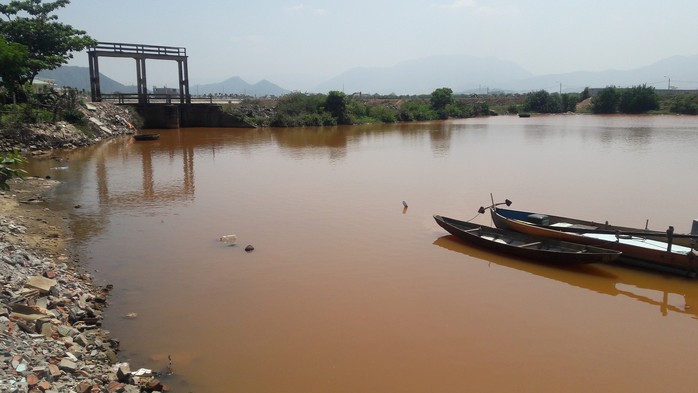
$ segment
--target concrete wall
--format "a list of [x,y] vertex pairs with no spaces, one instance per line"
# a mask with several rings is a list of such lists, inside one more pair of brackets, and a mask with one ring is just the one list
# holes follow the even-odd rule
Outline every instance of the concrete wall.
[[137,112],[144,120],[144,129],[168,129],[198,127],[231,128],[254,128],[254,126],[234,117],[227,113],[223,112],[220,106],[212,104],[180,105],[176,104],[149,104],[135,106]]

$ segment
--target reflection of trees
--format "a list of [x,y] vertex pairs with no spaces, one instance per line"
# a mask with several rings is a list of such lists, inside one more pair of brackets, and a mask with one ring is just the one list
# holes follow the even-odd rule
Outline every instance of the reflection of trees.
[[[665,316],[672,312],[691,315],[698,320],[698,308],[691,308],[698,299],[698,288],[692,280],[686,279],[677,279],[669,281],[665,278],[649,272],[623,271],[618,276],[602,265],[553,266],[523,261],[466,245],[460,242],[454,236],[448,235],[437,239],[434,244],[452,251],[460,253],[495,264],[522,271],[577,287],[612,296],[623,296],[658,308],[661,315]],[[683,305],[672,304],[672,299],[682,299]]]
[[304,128],[273,129],[272,134],[273,140],[277,143],[281,150],[290,152],[291,156],[299,158],[310,155],[327,154],[332,162],[345,158],[348,143],[347,134],[348,127],[303,127]]
[[345,157],[347,153],[347,149],[351,142],[365,138],[385,137],[391,135],[396,135],[407,141],[413,140],[417,143],[422,143],[425,133],[430,136],[432,143],[432,149],[439,154],[447,152],[450,147],[450,141],[452,134],[452,130],[465,127],[465,125],[448,122],[415,122],[416,123],[382,124],[359,125],[355,126],[284,128],[278,128],[271,131],[272,139],[278,144],[282,151],[289,152],[291,156],[299,158],[310,156],[326,155],[333,161]]
[[[77,240],[86,240],[102,231],[106,226],[112,211],[120,209],[127,210],[141,208],[145,202],[158,205],[189,201],[194,198],[194,155],[195,145],[174,139],[169,143],[134,143],[131,138],[117,138],[94,146],[65,153],[63,159],[67,160],[69,170],[58,173],[63,184],[54,194],[58,208],[71,211],[70,229]],[[174,157],[181,157],[181,177],[173,180],[159,179],[158,167],[162,168],[163,158],[168,158],[170,162]],[[125,183],[116,178],[113,166],[119,164],[129,165],[140,160],[139,171],[128,176],[140,177],[141,181],[129,181]],[[31,173],[50,173],[55,161],[33,162],[34,166],[30,169]],[[78,204],[82,205],[79,210],[73,207]]]
[[450,149],[451,143],[451,131],[453,127],[453,123],[443,122],[438,129],[434,129],[429,131],[430,144],[432,152],[435,156],[443,156],[447,155]]

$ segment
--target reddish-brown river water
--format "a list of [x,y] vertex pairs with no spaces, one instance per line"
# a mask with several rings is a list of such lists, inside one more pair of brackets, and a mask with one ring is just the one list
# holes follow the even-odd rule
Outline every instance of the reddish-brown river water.
[[[52,204],[68,208],[84,266],[101,284],[114,284],[104,327],[121,340],[122,358],[137,367],[165,370],[170,355],[175,374],[163,380],[176,392],[588,392],[592,391],[693,392],[698,361],[698,280],[607,265],[563,269],[510,258],[460,244],[434,223],[434,213],[469,220],[494,196],[495,200],[512,199],[514,208],[615,223],[663,230],[673,224],[678,232],[688,232],[698,215],[698,118],[671,116],[615,117],[564,115],[527,118],[499,117],[430,123],[294,129],[197,129],[161,130],[158,141],[134,142],[127,137],[64,155],[68,162],[35,161],[30,168],[31,175],[49,175],[64,182],[52,197]],[[217,239],[235,233],[239,242],[231,248]],[[481,215],[473,220],[490,226],[490,218]]]

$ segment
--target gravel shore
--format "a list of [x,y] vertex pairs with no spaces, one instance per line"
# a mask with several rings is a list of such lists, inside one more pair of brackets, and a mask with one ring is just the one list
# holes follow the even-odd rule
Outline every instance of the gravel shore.
[[[24,180],[10,180],[10,191],[0,193],[0,392],[75,392],[82,393],[155,392],[168,390],[158,378],[158,374],[146,369],[131,369],[130,364],[118,362],[119,342],[102,328],[102,315],[107,305],[110,286],[101,287],[94,284],[91,275],[81,271],[79,262],[73,259],[67,248],[70,240],[67,218],[60,213],[47,209],[43,203],[43,195],[58,182],[41,178],[29,178]],[[31,132],[17,132],[2,130],[0,144],[4,149],[19,148],[26,155],[44,154],[55,148],[72,148],[93,144],[112,136],[133,133],[119,117],[127,117],[124,109],[106,104],[99,104],[86,107],[93,135],[88,137],[65,124],[35,127]],[[12,134],[22,135],[18,140]]]

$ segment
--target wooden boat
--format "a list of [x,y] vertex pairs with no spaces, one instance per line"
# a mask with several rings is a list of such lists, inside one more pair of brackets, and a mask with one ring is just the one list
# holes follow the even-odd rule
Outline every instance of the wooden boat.
[[527,113],[523,112],[518,114],[518,116],[521,118],[527,118],[531,117],[530,113]]
[[159,139],[160,135],[161,134],[134,134],[133,137],[136,141],[140,141],[155,140]]
[[611,225],[607,222],[601,223],[545,214],[500,208],[493,206],[490,208],[493,221],[496,227],[532,235],[596,246],[621,251],[624,261],[651,268],[663,268],[679,273],[686,273],[691,276],[695,276],[698,271],[698,252],[696,248],[697,235],[674,234],[671,226],[666,232]]
[[434,218],[439,226],[463,241],[480,247],[548,263],[569,264],[579,264],[599,262],[609,262],[619,257],[621,253],[617,251],[591,246],[587,246],[548,238],[528,235],[511,231],[481,225],[435,215]]

